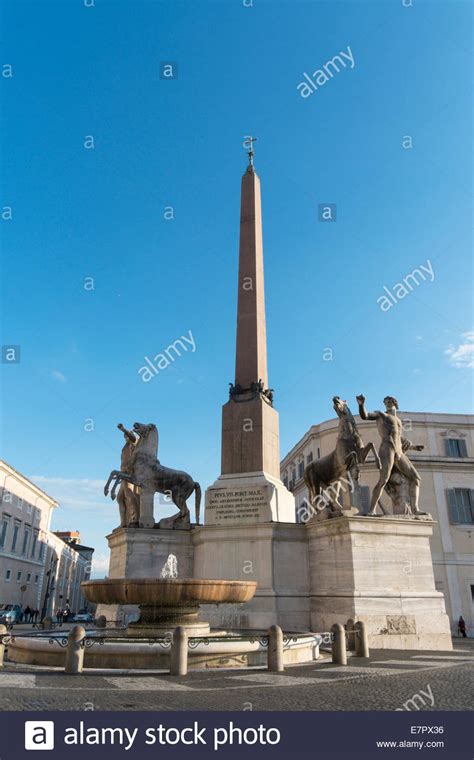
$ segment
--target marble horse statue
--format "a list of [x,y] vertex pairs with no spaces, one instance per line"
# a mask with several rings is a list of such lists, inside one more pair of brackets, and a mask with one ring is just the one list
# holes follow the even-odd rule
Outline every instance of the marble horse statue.
[[[195,492],[195,505],[196,521],[199,525],[200,513],[201,491],[200,485],[186,472],[164,467],[157,458],[158,442],[158,432],[155,424],[145,424],[136,422],[133,426],[133,433],[127,432],[132,448],[128,455],[125,469],[111,471],[103,492],[108,495],[111,484],[114,480],[110,498],[115,498],[118,485],[131,484],[134,489],[139,489],[139,508],[138,523],[140,527],[154,527],[153,503],[155,492],[165,494],[178,507],[179,513],[169,518],[165,518],[160,521],[160,527],[185,529],[190,527],[190,515],[186,500]],[[125,429],[120,424],[119,428],[125,433]],[[133,443],[131,437],[136,438]]]
[[[341,484],[340,480],[348,471],[353,481],[357,481],[360,475],[359,464],[364,463],[370,451],[374,454],[376,465],[380,470],[380,461],[374,443],[370,442],[364,445],[353,416],[345,400],[335,395],[333,399],[333,407],[339,419],[338,433],[336,447],[330,454],[309,464],[304,470],[304,480],[308,490],[310,507],[321,510],[326,506],[330,515],[334,516],[342,512],[339,500]],[[329,500],[327,495],[328,489],[333,497]]]

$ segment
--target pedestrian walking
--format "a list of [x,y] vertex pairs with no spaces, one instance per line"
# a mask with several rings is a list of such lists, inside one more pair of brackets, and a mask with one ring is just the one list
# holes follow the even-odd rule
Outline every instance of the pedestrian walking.
[[466,624],[462,616],[462,614],[459,618],[458,625],[458,631],[462,636],[463,638],[467,638],[466,625]]

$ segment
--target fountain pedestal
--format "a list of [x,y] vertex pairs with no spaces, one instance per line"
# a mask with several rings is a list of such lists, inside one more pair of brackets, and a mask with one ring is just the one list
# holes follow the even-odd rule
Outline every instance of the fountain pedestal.
[[[160,578],[169,556],[173,554],[176,558],[180,577],[193,577],[193,547],[191,531],[151,528],[118,528],[107,536],[110,552],[110,560],[108,578]],[[95,616],[104,615],[108,621],[119,621],[129,622],[137,619],[140,613],[138,605],[129,603],[125,600],[125,604],[99,604]]]
[[178,625],[184,627],[190,636],[207,636],[210,632],[210,626],[208,622],[199,619],[199,605],[189,603],[189,605],[179,607],[151,606],[139,605],[140,619],[128,624],[127,633],[134,636],[147,637],[158,637],[170,635]]

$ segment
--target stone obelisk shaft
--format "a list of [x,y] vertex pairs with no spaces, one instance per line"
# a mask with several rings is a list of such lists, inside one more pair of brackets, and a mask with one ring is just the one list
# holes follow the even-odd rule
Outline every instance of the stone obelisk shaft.
[[241,189],[240,241],[239,256],[238,299],[235,384],[248,389],[252,382],[262,381],[265,388],[268,387],[264,277],[262,231],[260,179],[250,164],[242,179]]
[[[279,425],[278,413],[273,406],[273,392],[268,386],[261,201],[260,182],[253,165],[253,138],[251,138],[248,166],[241,183],[241,202],[235,381],[230,388],[228,401],[222,406],[222,451],[220,476],[206,491],[205,525],[216,526],[255,525],[265,523],[295,523],[295,505],[293,496],[280,480]],[[240,549],[240,538],[236,535],[235,544],[229,551],[236,557]],[[268,574],[263,570],[262,588],[268,583]]]
[[270,399],[263,393],[268,387],[264,278],[260,182],[251,161],[241,181],[241,198],[238,294],[235,384],[230,400],[223,408],[221,474],[234,474],[264,472],[279,480],[279,445],[278,414],[272,406]]

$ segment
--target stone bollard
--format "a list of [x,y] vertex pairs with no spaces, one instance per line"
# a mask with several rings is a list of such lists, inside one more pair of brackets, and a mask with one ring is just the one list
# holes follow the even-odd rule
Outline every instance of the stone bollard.
[[96,627],[101,629],[105,629],[107,624],[107,620],[105,616],[104,615],[100,615],[95,621],[95,625]]
[[65,673],[70,674],[78,674],[82,673],[84,656],[84,650],[83,641],[86,635],[86,632],[83,626],[76,625],[69,632],[66,652],[65,669]]
[[53,624],[52,617],[49,617],[49,616],[44,618],[41,624],[43,629],[44,630],[48,630],[52,629],[52,622]]
[[347,648],[350,652],[355,650],[355,634],[354,629],[355,623],[354,619],[350,618],[347,621],[345,628],[346,630]]
[[281,628],[276,625],[272,625],[268,630],[268,670],[274,672],[284,672],[283,655],[283,633]]
[[5,646],[3,643],[2,638],[8,634],[8,630],[6,626],[4,625],[0,625],[0,670],[3,666],[4,656],[5,650]]
[[170,675],[176,675],[183,676],[187,675],[188,661],[188,635],[184,627],[178,626],[174,631],[170,654]]
[[355,652],[356,656],[365,658],[369,658],[369,649],[367,628],[366,623],[362,621],[358,621],[355,625]]
[[345,630],[341,623],[337,623],[332,626],[331,631],[333,636],[332,647],[332,662],[341,665],[347,665],[347,656],[346,645]]

